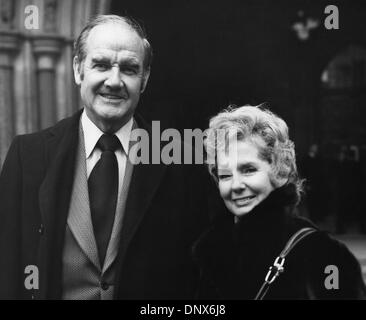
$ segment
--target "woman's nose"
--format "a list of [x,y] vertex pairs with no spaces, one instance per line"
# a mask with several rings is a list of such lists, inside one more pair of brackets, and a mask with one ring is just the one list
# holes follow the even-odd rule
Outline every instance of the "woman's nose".
[[240,191],[244,189],[245,189],[245,183],[242,177],[239,176],[241,175],[233,175],[232,182],[232,186],[231,186],[233,191]]
[[111,68],[105,83],[106,86],[112,89],[119,89],[123,86],[123,82],[121,77],[121,73],[119,69],[119,67],[115,67],[115,66]]

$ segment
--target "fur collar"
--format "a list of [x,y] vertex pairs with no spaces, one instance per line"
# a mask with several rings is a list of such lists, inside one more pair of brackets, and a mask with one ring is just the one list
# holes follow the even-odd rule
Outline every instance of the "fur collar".
[[[237,291],[242,292],[241,288],[236,288],[239,279],[244,275],[240,272],[245,269],[248,274],[252,274],[254,279],[261,281],[273,259],[278,255],[292,234],[303,227],[313,226],[308,220],[296,216],[292,211],[297,199],[294,186],[288,185],[275,190],[263,201],[249,213],[241,218],[238,222],[234,223],[233,215],[228,213],[222,214],[194,245],[193,250],[193,256],[204,271],[216,283],[220,296],[231,297],[237,296]],[[248,292],[255,290],[260,283],[248,281],[254,286]],[[254,276],[258,273],[258,277]]]

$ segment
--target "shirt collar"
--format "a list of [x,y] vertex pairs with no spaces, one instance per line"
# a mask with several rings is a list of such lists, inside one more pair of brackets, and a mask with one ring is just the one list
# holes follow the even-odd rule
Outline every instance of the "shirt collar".
[[[93,151],[100,137],[104,134],[89,118],[86,114],[85,109],[84,110],[81,117],[81,123],[84,135],[85,150],[86,154],[86,158],[89,158]],[[133,116],[129,121],[116,132],[114,133],[119,139],[124,150],[126,154],[128,154],[130,137],[131,132],[133,123]]]

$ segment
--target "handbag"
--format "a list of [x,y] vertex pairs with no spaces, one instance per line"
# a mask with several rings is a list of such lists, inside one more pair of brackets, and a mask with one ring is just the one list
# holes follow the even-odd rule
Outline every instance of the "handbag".
[[313,228],[307,227],[308,228],[303,228],[296,232],[289,240],[282,251],[279,256],[277,256],[272,266],[269,267],[269,270],[262,285],[254,299],[255,300],[263,300],[271,284],[278,278],[280,274],[284,272],[285,264],[285,258],[296,245],[299,242],[307,236],[316,231],[317,230]]

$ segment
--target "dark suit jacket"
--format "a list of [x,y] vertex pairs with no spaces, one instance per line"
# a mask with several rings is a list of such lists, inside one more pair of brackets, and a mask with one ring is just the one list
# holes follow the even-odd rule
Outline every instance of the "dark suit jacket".
[[[67,217],[73,181],[75,158],[78,141],[80,111],[72,117],[61,121],[53,127],[36,133],[16,137],[10,148],[0,176],[0,250],[1,254],[0,267],[0,298],[27,299],[61,299],[62,254]],[[117,260],[118,268],[115,291],[115,299],[172,299],[191,298],[194,291],[197,278],[196,270],[191,260],[190,253],[192,242],[197,238],[205,223],[205,188],[202,183],[205,174],[198,165],[135,165],[130,185]],[[25,288],[24,281],[27,276],[24,272],[27,265],[36,265],[39,269],[39,290],[30,291]],[[137,121],[140,128],[149,129],[139,117]]]

